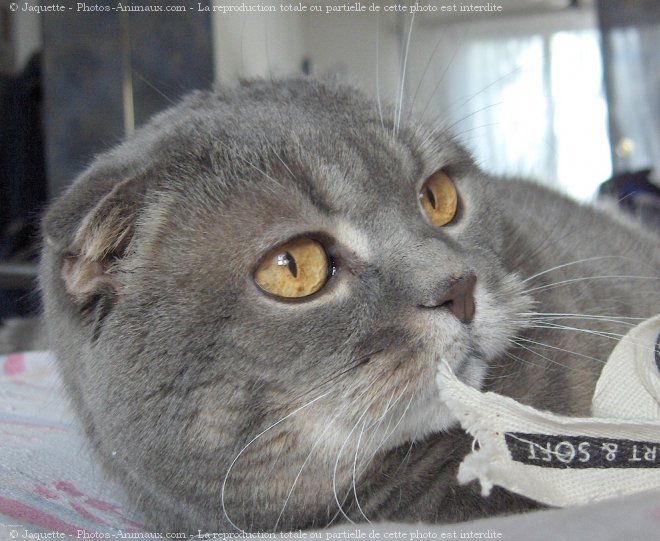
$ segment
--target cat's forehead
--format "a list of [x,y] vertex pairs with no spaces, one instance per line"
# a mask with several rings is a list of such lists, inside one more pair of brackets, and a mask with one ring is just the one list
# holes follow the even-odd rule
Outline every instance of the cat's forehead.
[[252,190],[269,190],[271,181],[292,185],[309,195],[313,202],[331,212],[341,212],[353,207],[361,198],[378,196],[382,202],[397,198],[436,170],[457,159],[460,154],[452,140],[443,133],[434,131],[407,115],[395,123],[390,110],[352,88],[324,84],[316,82],[296,80],[263,87],[259,83],[234,90],[228,94],[201,94],[194,96],[188,105],[196,112],[188,119],[201,143],[197,153],[210,155],[217,168],[232,172],[234,177],[224,175],[225,182],[249,185]]

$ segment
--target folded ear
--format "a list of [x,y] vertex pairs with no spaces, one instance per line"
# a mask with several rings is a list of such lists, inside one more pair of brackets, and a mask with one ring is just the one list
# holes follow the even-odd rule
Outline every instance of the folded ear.
[[134,177],[118,183],[111,187],[107,181],[89,184],[90,179],[75,186],[49,212],[44,222],[45,233],[48,244],[61,254],[61,274],[67,291],[78,305],[87,305],[100,297],[118,294],[119,286],[116,275],[120,263],[134,234],[137,220],[142,207],[147,184],[143,177]]

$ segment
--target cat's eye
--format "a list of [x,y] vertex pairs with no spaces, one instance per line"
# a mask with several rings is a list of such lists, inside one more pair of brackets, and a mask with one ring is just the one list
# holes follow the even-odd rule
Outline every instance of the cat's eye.
[[423,209],[431,223],[436,226],[442,226],[446,225],[452,221],[456,214],[458,203],[458,196],[456,188],[453,181],[442,171],[438,171],[428,178],[423,185],[419,193],[420,202]]
[[255,281],[260,288],[273,295],[284,298],[299,298],[308,296],[320,290],[326,283],[331,273],[332,268],[327,254],[322,244],[315,240],[308,238],[301,238],[286,242],[268,253],[260,263],[254,274]]

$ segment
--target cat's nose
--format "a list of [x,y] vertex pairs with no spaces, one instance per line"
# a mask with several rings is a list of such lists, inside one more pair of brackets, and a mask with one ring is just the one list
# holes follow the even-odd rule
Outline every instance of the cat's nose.
[[440,308],[449,310],[461,323],[469,324],[473,319],[475,311],[474,293],[474,289],[476,282],[476,276],[472,273],[456,280],[447,287],[437,293],[428,299],[421,305],[425,308]]

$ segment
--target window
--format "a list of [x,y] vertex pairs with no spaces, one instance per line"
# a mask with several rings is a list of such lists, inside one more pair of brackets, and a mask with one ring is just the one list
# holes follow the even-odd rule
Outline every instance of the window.
[[[599,34],[591,17],[574,19],[567,14],[551,17],[517,18],[510,31],[498,28],[498,36],[484,24],[444,31],[435,49],[442,51],[430,70],[420,71],[419,76],[431,80],[430,71],[436,71],[436,83],[423,84],[428,96],[443,72],[442,81],[429,102],[441,121],[455,132],[473,152],[478,162],[489,172],[530,177],[553,186],[578,199],[585,200],[593,196],[599,184],[611,176],[612,170]],[[425,39],[433,40],[434,36],[429,32]]]

